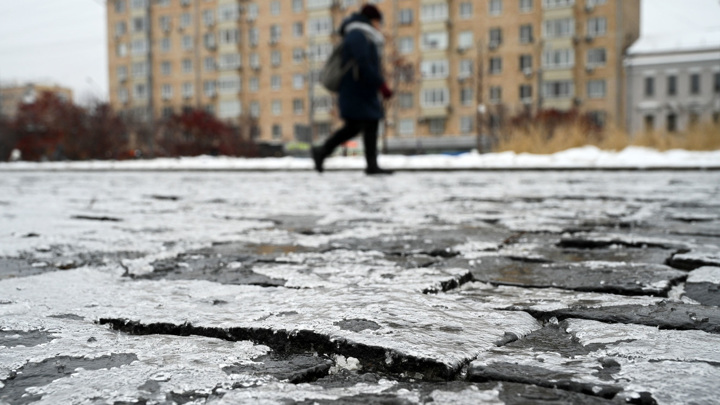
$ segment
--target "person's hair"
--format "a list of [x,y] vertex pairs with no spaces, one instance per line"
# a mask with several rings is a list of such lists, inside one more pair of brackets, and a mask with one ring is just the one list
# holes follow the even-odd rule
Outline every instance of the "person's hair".
[[360,14],[361,14],[370,20],[378,20],[382,21],[383,17],[382,14],[379,9],[375,6],[370,4],[365,4],[361,9]]

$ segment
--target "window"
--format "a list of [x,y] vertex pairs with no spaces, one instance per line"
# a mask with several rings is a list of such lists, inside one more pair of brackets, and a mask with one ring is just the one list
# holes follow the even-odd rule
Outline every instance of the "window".
[[425,107],[441,107],[449,105],[449,90],[446,88],[434,88],[432,89],[424,89],[422,93],[422,105]]
[[126,9],[126,0],[115,0],[114,4],[115,12],[118,13],[124,13]]
[[293,63],[297,64],[302,63],[304,59],[305,51],[301,48],[294,48],[293,51]]
[[257,46],[259,42],[259,31],[257,27],[253,27],[249,29],[248,34],[248,39],[251,46]]
[[489,64],[489,73],[492,74],[500,74],[502,71],[502,58],[500,57],[494,57],[490,59]]
[[644,93],[645,97],[653,97],[655,94],[655,81],[654,77],[645,77],[644,82]]
[[328,43],[324,43],[320,44],[315,44],[310,47],[309,52],[309,56],[312,61],[320,62],[324,62],[330,55],[333,49],[332,44]]
[[252,3],[247,6],[247,15],[246,17],[248,21],[253,21],[257,19],[259,12],[259,8],[257,4],[256,3]]
[[143,9],[147,7],[148,5],[148,0],[132,0],[132,2],[131,4],[133,9]]
[[398,104],[400,109],[409,109],[413,108],[414,104],[413,97],[413,93],[409,92],[401,92],[398,96]]
[[189,98],[193,96],[194,94],[194,88],[193,83],[187,82],[183,83],[182,90],[182,94],[184,98]]
[[273,124],[272,127],[272,138],[276,140],[282,139],[282,129],[281,125],[277,124]]
[[189,13],[182,13],[180,17],[180,27],[183,28],[189,27],[191,24],[191,17]]
[[524,13],[531,12],[533,8],[533,0],[519,0],[519,5],[520,11]]
[[271,15],[275,16],[280,15],[281,11],[281,6],[279,1],[275,0],[274,0],[270,2],[270,7]]
[[296,98],[297,99],[293,99],[293,111],[295,115],[300,115],[304,114],[304,101],[305,100]]
[[139,83],[134,85],[134,90],[133,97],[134,99],[143,100],[147,98],[149,94],[148,95],[147,87],[145,84]]
[[120,36],[124,35],[127,31],[127,26],[126,22],[122,21],[121,22],[117,22],[115,26],[115,34],[116,36]]
[[161,89],[161,93],[162,99],[167,100],[171,99],[173,94],[173,90],[171,85],[167,84],[163,84]]
[[184,35],[182,38],[182,46],[183,50],[192,50],[193,48],[193,42],[192,37],[188,35]]
[[716,72],[715,74],[714,72],[714,93],[716,94],[720,94],[720,72]]
[[490,46],[491,48],[499,46],[502,42],[502,30],[499,28],[493,28],[489,30]]
[[161,52],[169,52],[171,49],[171,39],[166,37],[161,39],[160,44]]
[[318,9],[329,9],[332,5],[332,0],[307,0],[307,9],[311,10]]
[[462,87],[460,93],[460,103],[465,106],[473,105],[474,103],[473,89],[470,87]]
[[574,94],[574,85],[572,81],[568,80],[561,80],[559,81],[548,81],[543,83],[543,97],[549,99],[571,98]]
[[570,6],[574,5],[574,0],[543,0],[543,8],[550,9],[555,8],[570,7]]
[[256,77],[251,77],[249,83],[249,87],[251,92],[257,92],[259,89],[259,79]]
[[270,26],[270,39],[271,43],[278,43],[281,37],[281,28],[279,25],[275,24]]
[[676,96],[677,94],[677,76],[673,75],[671,75],[667,77],[667,95],[670,96]]
[[120,88],[118,91],[118,98],[120,102],[124,103],[128,102],[129,96],[128,92],[126,88]]
[[567,49],[551,49],[543,51],[543,67],[551,69],[557,69],[570,68],[574,66],[574,49],[569,48]]
[[424,79],[425,78],[431,79],[436,78],[444,78],[448,77],[449,73],[449,64],[447,60],[433,60],[429,61],[423,61],[421,64],[421,73]]
[[468,19],[472,17],[473,13],[473,7],[471,2],[469,2],[465,1],[465,2],[460,3],[459,10],[459,15],[461,19]]
[[575,23],[573,18],[562,18],[560,19],[553,19],[544,21],[543,26],[543,36],[546,38],[551,38],[570,37],[575,34]]
[[303,11],[303,0],[293,0],[292,3],[292,9],[294,13],[299,13]]
[[282,104],[280,100],[273,100],[271,106],[273,116],[274,115],[280,115],[282,112]]
[[458,34],[458,47],[463,50],[471,49],[473,47],[474,41],[473,32],[471,31],[463,31]]
[[464,60],[460,60],[458,67],[458,77],[461,78],[468,78],[472,76],[473,70],[473,60],[469,59],[462,59]]
[[215,14],[213,10],[204,10],[202,14],[203,22],[205,26],[210,26],[214,25],[215,21]]
[[294,22],[293,25],[292,32],[293,30],[293,36],[297,38],[302,37],[304,33],[304,26],[302,22]]
[[599,5],[606,4],[606,0],[586,0],[586,5],[590,7],[593,7]]
[[401,25],[411,25],[413,22],[413,10],[411,9],[401,9],[399,12],[398,19],[398,23]]
[[654,131],[655,127],[655,116],[653,115],[645,115],[643,121],[644,131],[646,132],[650,132]]
[[274,50],[276,51],[272,51],[271,56],[271,62],[272,66],[276,67],[280,65],[281,63],[281,55],[280,51]]
[[327,36],[331,34],[333,30],[332,17],[328,16],[324,16],[322,17],[316,17],[308,19],[308,27],[307,31],[309,36]]
[[211,80],[207,80],[203,82],[203,90],[204,94],[208,97],[212,97],[216,95],[216,82]]
[[700,89],[701,85],[701,81],[700,74],[698,73],[694,73],[690,75],[690,93],[693,95],[699,95],[701,91]]
[[220,102],[218,114],[218,118],[225,119],[234,118],[240,116],[242,112],[242,109],[240,101],[232,100],[234,101],[224,101]]
[[148,41],[144,39],[140,39],[136,40],[133,40],[131,46],[131,53],[134,55],[139,55],[146,54],[148,51]]
[[207,49],[215,49],[216,47],[216,38],[214,34],[212,33],[205,33],[203,36],[203,40],[204,44]]
[[221,22],[238,21],[240,14],[240,10],[237,4],[222,4],[218,6],[218,20]]
[[260,113],[260,105],[258,101],[252,101],[250,105],[250,113],[252,117],[259,117]]
[[132,19],[133,27],[133,32],[145,32],[147,28],[146,19],[143,17],[135,17]]
[[161,16],[159,19],[159,23],[161,30],[165,31],[166,32],[170,31],[171,27],[171,17],[167,16]]
[[415,133],[415,120],[413,119],[400,119],[399,122],[399,127],[398,129],[399,135],[404,136],[414,135]]
[[434,32],[427,32],[422,34],[422,46],[423,50],[442,50],[447,49],[448,43],[448,33],[445,31],[438,31]]
[[590,120],[596,127],[600,128],[604,128],[607,120],[607,113],[604,111],[591,111],[587,113]]
[[212,72],[216,70],[216,61],[214,57],[206,57],[205,56],[203,66],[204,64],[204,70],[207,72]]
[[473,116],[463,116],[461,117],[460,118],[460,132],[463,134],[467,134],[473,132],[474,124],[475,121]]
[[169,76],[171,73],[171,63],[168,61],[165,61],[161,62],[161,74],[165,76]]
[[524,103],[528,103],[532,102],[532,86],[530,85],[521,85],[519,88],[520,100]]
[[405,54],[412,53],[414,50],[414,37],[413,37],[407,36],[409,37],[400,37],[398,40],[398,50],[401,54]]
[[238,43],[240,35],[239,30],[235,28],[230,28],[226,29],[222,29],[218,32],[220,44],[225,45],[234,45]]
[[305,79],[303,74],[294,74],[293,79],[293,88],[296,89],[302,89],[304,86],[304,81]]
[[332,107],[332,98],[328,96],[322,96],[320,97],[315,97],[313,100],[313,107],[316,112],[329,112]]
[[237,53],[229,53],[227,54],[221,54],[219,58],[219,68],[222,70],[232,70],[237,69],[241,67],[242,61],[241,54]]
[[502,12],[502,6],[503,8],[502,0],[490,0],[489,7],[489,14],[492,15],[500,15]]
[[525,72],[532,73],[533,64],[532,63],[532,55],[528,54],[524,54],[520,56],[519,61],[520,70],[525,73]]
[[527,24],[529,25],[524,25],[520,26],[520,41],[523,45],[524,44],[532,43],[534,39],[533,36],[533,30],[532,25]]
[[587,84],[587,90],[588,98],[593,99],[597,99],[606,97],[606,80],[590,80]]
[[423,4],[421,8],[421,14],[420,19],[424,22],[443,21],[447,20],[449,16],[448,11],[448,7],[447,3],[435,3],[431,4]]
[[429,129],[431,134],[436,135],[442,135],[445,133],[446,123],[446,119],[442,118],[433,118],[429,120]]
[[218,89],[219,93],[224,94],[235,94],[241,91],[241,80],[239,76],[223,76],[218,81]]
[[191,59],[183,59],[182,62],[182,69],[183,73],[192,73],[193,71],[193,64]]
[[595,48],[588,50],[587,55],[587,65],[591,67],[601,66],[605,65],[607,60],[606,53],[606,48]]
[[595,37],[601,36],[606,34],[607,28],[607,19],[604,17],[598,17],[596,18],[592,18],[588,20],[587,33],[588,36]]
[[250,66],[255,69],[259,68],[260,67],[259,54],[258,54],[254,52],[250,54]]
[[673,113],[667,115],[666,120],[667,128],[667,132],[676,132],[677,130],[677,115]]
[[134,62],[132,66],[132,73],[133,77],[139,78],[144,77],[148,75],[148,66],[147,62],[141,61],[143,62]]
[[118,66],[116,70],[116,75],[119,81],[121,82],[126,80],[128,76],[127,66]]
[[272,77],[271,75],[271,89],[276,91],[281,89],[281,76],[277,75],[273,75]]
[[502,100],[502,88],[498,86],[491,86],[490,89],[490,94],[489,99],[491,104],[497,104],[501,102]]

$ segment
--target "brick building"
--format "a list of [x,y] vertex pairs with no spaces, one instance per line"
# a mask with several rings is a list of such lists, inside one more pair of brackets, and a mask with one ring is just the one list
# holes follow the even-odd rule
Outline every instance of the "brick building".
[[16,84],[4,86],[0,86],[0,116],[7,118],[13,118],[16,114],[19,106],[24,103],[32,103],[41,93],[48,92],[55,94],[62,100],[72,102],[73,98],[73,93],[71,89],[58,86],[58,85],[35,83],[29,83],[20,85]]
[[[385,30],[391,38],[386,47],[386,77],[398,94],[388,108],[386,134],[397,150],[423,139],[434,139],[439,146],[450,136],[456,145],[474,145],[479,126],[483,133],[500,127],[506,118],[531,108],[575,108],[591,113],[599,121],[622,125],[625,111],[623,53],[638,38],[640,0],[374,0],[385,15]],[[110,97],[113,106],[143,119],[159,118],[187,107],[206,108],[225,120],[236,121],[245,116],[257,117],[256,138],[267,141],[286,142],[309,137],[306,128],[312,123],[311,138],[318,140],[326,136],[339,124],[331,96],[316,84],[317,72],[337,39],[334,33],[344,17],[362,5],[359,0],[112,0],[108,5]]]

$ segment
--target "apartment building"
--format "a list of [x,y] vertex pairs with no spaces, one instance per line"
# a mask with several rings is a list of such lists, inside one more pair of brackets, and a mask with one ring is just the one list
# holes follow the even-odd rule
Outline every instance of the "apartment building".
[[626,61],[628,81],[628,101],[627,124],[630,134],[646,131],[681,132],[695,125],[706,123],[720,124],[720,30],[667,35],[642,38],[630,48]]
[[[576,108],[594,115],[599,122],[624,122],[624,84],[623,53],[639,35],[639,0],[374,0],[385,16],[385,28],[389,38],[384,57],[386,78],[398,94],[388,106],[385,132],[390,139],[409,139],[473,135],[499,128],[508,118],[523,111],[552,108],[565,109]],[[321,140],[340,124],[332,96],[317,84],[317,73],[338,39],[335,32],[344,17],[357,10],[363,1],[351,0],[111,0],[108,5],[110,98],[114,107],[144,120],[166,116],[185,107],[206,108],[225,121],[236,122],[243,117],[257,118],[256,138],[267,141]]]
[[33,83],[6,85],[0,86],[0,117],[12,119],[17,113],[19,106],[24,103],[31,103],[35,101],[39,95],[45,92],[49,92],[55,94],[60,100],[72,102],[73,98],[73,92],[71,89],[52,84]]

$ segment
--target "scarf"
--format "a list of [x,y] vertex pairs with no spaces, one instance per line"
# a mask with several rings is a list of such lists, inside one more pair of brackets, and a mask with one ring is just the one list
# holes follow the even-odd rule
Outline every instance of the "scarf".
[[366,38],[372,42],[376,46],[378,53],[379,58],[382,58],[383,53],[384,49],[385,41],[383,34],[369,24],[362,22],[355,21],[355,22],[350,23],[346,26],[345,31],[346,36],[350,31],[359,30],[365,34]]

